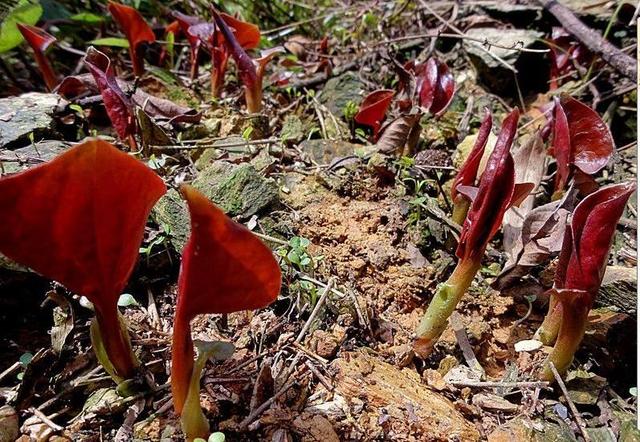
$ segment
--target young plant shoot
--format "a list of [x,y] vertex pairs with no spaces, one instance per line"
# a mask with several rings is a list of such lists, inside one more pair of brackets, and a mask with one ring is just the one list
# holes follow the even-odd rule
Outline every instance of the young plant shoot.
[[478,189],[469,190],[468,195],[473,200],[464,222],[456,254],[459,260],[454,271],[447,281],[439,286],[417,329],[414,349],[417,355],[424,358],[429,355],[434,345],[446,327],[447,320],[470,285],[481,265],[481,261],[488,243],[500,228],[503,216],[508,208],[522,201],[533,187],[529,184],[516,185],[515,178],[514,163],[510,151],[516,133],[519,114],[517,109],[510,113],[504,121],[492,153],[481,177]]
[[87,50],[84,61],[93,77],[103,98],[103,102],[108,115],[120,139],[127,141],[132,150],[136,149],[137,144],[134,137],[137,126],[134,111],[134,106],[132,101],[122,90],[119,86],[109,59],[105,54],[90,46]]
[[[552,289],[548,313],[536,335],[544,343],[549,345],[556,342],[548,361],[553,363],[560,374],[564,374],[569,367],[584,335],[588,314],[593,305],[604,275],[617,225],[629,198],[635,190],[634,183],[624,183],[604,187],[593,193],[580,202],[574,211],[571,223],[566,229]],[[542,380],[553,381],[554,377],[549,365],[545,363],[541,376]]]
[[462,225],[466,217],[472,199],[464,192],[473,191],[481,162],[491,130],[492,124],[491,112],[487,109],[472,150],[459,171],[455,179],[451,188],[451,199],[454,205],[453,209],[452,220],[457,224]]
[[450,104],[455,94],[455,80],[446,63],[440,61],[431,56],[426,62],[417,64],[413,62],[407,63],[405,69],[414,73],[416,81],[417,104],[429,112],[437,117],[442,115],[446,110]]
[[138,11],[132,7],[113,2],[109,2],[108,7],[109,11],[124,33],[129,43],[129,49],[133,70],[135,76],[141,76],[144,72],[143,45],[155,42],[155,36],[152,30]]
[[48,47],[52,44],[57,41],[56,38],[43,30],[34,26],[26,25],[18,23],[17,27],[22,35],[33,50],[35,59],[48,90],[51,91],[58,85],[58,79],[45,53]]
[[178,302],[174,320],[171,381],[175,412],[180,415],[183,431],[188,440],[200,437],[206,439],[209,434],[209,424],[201,410],[199,402],[200,376],[205,363],[210,354],[222,359],[229,350],[221,344],[201,351],[198,362],[194,364],[194,347],[191,335],[190,321],[199,314],[226,313],[263,308],[275,300],[280,290],[281,278],[280,269],[271,251],[262,241],[243,226],[233,221],[203,195],[193,188],[185,185],[180,189],[188,204],[191,220],[191,235],[184,250],[178,284]]
[[393,90],[386,89],[382,89],[371,92],[364,98],[357,113],[354,117],[354,120],[358,123],[372,128],[374,139],[376,139],[382,123],[394,97],[395,93]]
[[265,68],[268,63],[274,56],[282,51],[282,48],[273,48],[263,52],[261,58],[253,60],[246,52],[238,38],[243,34],[241,33],[235,34],[222,16],[214,8],[212,10],[217,28],[221,33],[226,43],[228,49],[236,63],[240,78],[243,84],[245,91],[245,97],[248,113],[259,113],[262,109],[262,85]]
[[595,111],[583,103],[567,95],[563,94],[560,98],[555,99],[553,114],[553,140],[552,151],[556,160],[557,170],[554,191],[554,199],[559,199],[563,193],[566,186],[572,177],[577,184],[583,184],[593,183],[588,187],[592,189],[597,187],[591,176],[606,166],[614,151],[614,142],[608,127]]
[[149,212],[154,204],[166,190],[163,180],[145,165],[106,142],[96,139],[90,139],[66,151],[48,163],[0,179],[0,252],[46,277],[57,281],[71,291],[84,296],[93,304],[96,316],[91,326],[92,345],[99,361],[117,383],[134,378],[138,364],[132,350],[125,324],[118,311],[117,303],[135,265]]

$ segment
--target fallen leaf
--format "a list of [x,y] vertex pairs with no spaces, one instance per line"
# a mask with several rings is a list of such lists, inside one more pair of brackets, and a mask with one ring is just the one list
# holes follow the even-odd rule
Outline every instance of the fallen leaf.
[[400,154],[407,153],[411,154],[414,150],[419,140],[420,129],[419,121],[423,114],[418,112],[413,114],[403,114],[383,127],[382,132],[375,146],[377,151],[386,154]]

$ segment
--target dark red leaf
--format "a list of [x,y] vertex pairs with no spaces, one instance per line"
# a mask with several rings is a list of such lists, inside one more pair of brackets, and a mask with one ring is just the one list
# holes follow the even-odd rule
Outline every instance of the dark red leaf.
[[[416,77],[416,84],[419,105],[428,110],[433,114],[440,115],[444,113],[452,100],[455,92],[455,81],[447,65],[431,56],[426,62],[413,66],[413,70]],[[406,66],[411,67],[411,65]]]
[[373,128],[374,138],[377,138],[379,130],[394,96],[394,90],[382,89],[371,92],[365,97],[362,102],[359,110],[353,119],[358,123]]
[[184,249],[178,285],[178,303],[175,317],[172,362],[172,386],[176,412],[181,412],[188,387],[193,361],[193,351],[190,335],[189,321],[199,314],[224,313],[262,308],[273,302],[280,292],[281,278],[280,269],[270,249],[256,236],[243,226],[233,221],[202,194],[189,186],[182,186],[181,191],[188,204],[191,220],[191,235]]
[[488,243],[500,227],[505,212],[509,207],[513,199],[515,184],[515,175],[513,159],[510,152],[515,136],[520,112],[515,108],[505,119],[493,150],[480,180],[478,194],[472,203],[464,222],[456,255],[463,261],[469,259],[480,259],[484,252]]
[[125,140],[136,133],[136,122],[133,111],[133,102],[121,89],[116,78],[109,59],[105,54],[90,46],[87,51],[84,61],[93,77],[102,96],[105,107],[115,129],[121,139]]
[[57,41],[55,37],[49,34],[43,30],[34,26],[26,25],[18,23],[17,26],[22,35],[34,51],[34,57],[49,91],[54,90],[58,83],[57,77],[46,56],[45,57],[45,52],[50,45]]
[[581,290],[590,294],[592,303],[600,286],[608,260],[610,249],[616,229],[617,223],[623,212],[629,198],[635,190],[635,183],[624,183],[604,187],[586,197],[575,209],[571,223],[570,236],[565,236],[566,246],[564,243],[558,268],[560,284],[557,289]]
[[56,280],[72,291],[87,297],[94,305],[108,354],[117,371],[128,378],[133,368],[118,358],[127,356],[121,346],[117,310],[117,301],[135,265],[147,218],[153,205],[166,190],[163,181],[148,167],[104,141],[91,139],[70,149],[48,163],[0,179],[0,252],[17,262],[29,267],[46,277]]
[[561,190],[565,188],[571,171],[570,167],[572,162],[572,152],[569,127],[566,115],[564,110],[560,104],[560,100],[556,99],[554,109],[553,153],[555,157],[557,167],[555,187],[556,190]]
[[592,109],[583,103],[567,95],[562,95],[560,103],[566,115],[569,127],[573,164],[587,174],[593,174],[605,167],[614,151],[614,142],[609,129],[600,116]]
[[144,72],[144,65],[140,45],[143,43],[150,43],[155,42],[155,36],[152,30],[138,11],[135,8],[109,1],[108,8],[113,17],[125,34],[130,46],[129,49],[135,76],[141,76]]
[[[245,22],[225,13],[220,13],[220,16],[225,23],[231,28],[239,45],[246,49],[252,49],[257,47],[260,43],[261,35],[259,28],[254,24]],[[223,39],[221,39],[217,42],[222,45]]]
[[460,169],[452,185],[451,192],[451,198],[454,203],[458,195],[458,190],[459,186],[471,186],[475,185],[478,169],[491,131],[492,123],[492,119],[490,110],[486,108],[485,114],[474,145],[469,155]]

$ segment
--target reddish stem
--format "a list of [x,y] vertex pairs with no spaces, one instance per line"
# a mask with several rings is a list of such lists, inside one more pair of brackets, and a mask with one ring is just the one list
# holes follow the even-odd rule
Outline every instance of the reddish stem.
[[194,350],[191,335],[190,321],[178,312],[175,317],[175,321],[173,330],[171,380],[174,408],[177,415],[181,415],[188,392],[194,365]]
[[117,305],[110,306],[104,311],[99,308],[97,304],[94,304],[96,317],[101,336],[107,355],[117,374],[124,379],[130,379],[134,377],[138,368],[138,364],[133,354],[131,344],[128,335],[121,325],[118,314]]

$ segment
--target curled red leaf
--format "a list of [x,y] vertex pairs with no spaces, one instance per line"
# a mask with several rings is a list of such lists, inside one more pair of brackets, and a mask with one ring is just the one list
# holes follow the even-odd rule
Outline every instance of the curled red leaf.
[[474,145],[469,155],[460,169],[453,183],[451,190],[451,199],[455,202],[457,198],[459,190],[459,186],[474,186],[479,168],[491,130],[492,124],[491,112],[487,108]]
[[125,140],[134,135],[136,130],[136,122],[133,110],[133,104],[131,100],[122,90],[119,85],[108,57],[104,54],[91,46],[88,48],[84,61],[93,77],[98,88],[103,98],[104,104],[110,119],[119,137],[123,140]]
[[519,112],[516,108],[504,120],[494,148],[489,158],[485,169],[481,177],[478,192],[470,207],[466,218],[464,222],[456,254],[462,262],[468,259],[479,260],[483,254],[488,243],[499,229],[505,212],[513,202],[515,186],[515,175],[513,159],[510,152],[516,134]]
[[[220,13],[220,16],[225,23],[230,27],[239,45],[246,49],[252,49],[257,47],[260,43],[261,35],[259,27],[254,24],[240,20],[226,13]],[[220,37],[217,44],[224,44],[224,37]]]
[[372,92],[365,97],[362,102],[359,110],[353,119],[358,123],[373,128],[374,138],[377,138],[379,130],[389,108],[395,94],[393,90],[385,89],[381,89]]
[[181,191],[188,204],[191,220],[191,235],[184,249],[178,285],[178,301],[174,325],[172,360],[172,387],[176,413],[181,413],[187,392],[193,364],[193,351],[189,323],[196,315],[208,313],[225,313],[262,308],[273,302],[280,291],[281,279],[280,269],[270,249],[256,236],[243,226],[233,221],[198,191],[188,186],[182,186]]
[[93,303],[107,353],[117,372],[126,378],[132,376],[134,368],[122,341],[116,303],[135,265],[147,218],[153,205],[166,190],[163,181],[148,167],[104,141],[91,139],[70,149],[53,160],[20,173],[0,178],[0,252],[17,262],[29,267],[46,277],[58,281],[70,290],[86,297]]
[[34,57],[49,91],[54,90],[58,83],[57,77],[45,54],[45,52],[50,45],[57,41],[55,37],[41,29],[37,27],[18,23],[17,26],[20,32],[34,52]]
[[152,30],[141,15],[135,8],[109,1],[108,8],[114,19],[123,31],[129,43],[129,49],[134,73],[137,77],[144,73],[144,66],[141,44],[155,42],[155,36]]
[[600,116],[592,109],[583,103],[567,95],[563,95],[560,99],[556,101],[554,108],[554,128],[553,153],[556,159],[558,170],[555,186],[556,190],[564,189],[575,167],[586,174],[593,175],[606,166],[614,151],[614,142],[609,129]]
[[445,112],[452,100],[455,93],[455,81],[446,63],[440,61],[431,56],[426,62],[411,66],[416,77],[416,86],[419,105],[426,109],[437,116],[441,115]]

